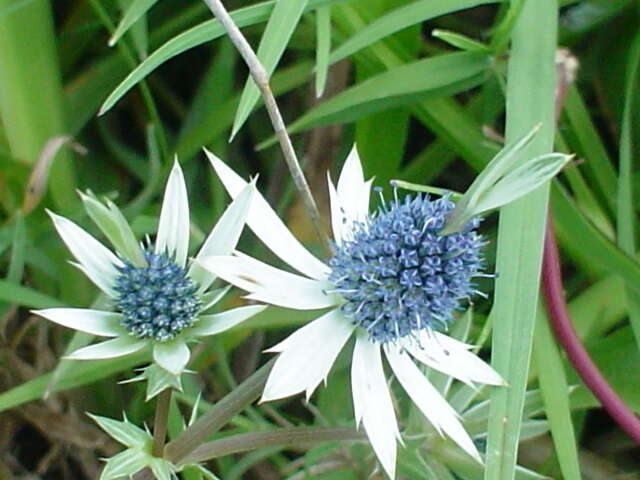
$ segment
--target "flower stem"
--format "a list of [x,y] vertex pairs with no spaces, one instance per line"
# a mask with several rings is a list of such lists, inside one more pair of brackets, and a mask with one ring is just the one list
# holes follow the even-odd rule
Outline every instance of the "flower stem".
[[571,363],[587,386],[609,414],[618,424],[635,442],[640,444],[640,421],[610,386],[590,357],[577,335],[569,317],[566,302],[564,297],[559,255],[554,232],[552,218],[549,214],[545,239],[542,276],[543,280],[543,290],[551,323],[557,338],[566,352]]
[[221,400],[204,415],[173,440],[165,446],[165,458],[175,464],[180,462],[202,444],[210,435],[214,433],[227,423],[230,419],[259,397],[262,391],[275,360],[272,359],[248,378]]
[[154,421],[153,438],[153,445],[152,452],[155,457],[162,457],[164,452],[171,398],[172,394],[172,388],[167,388],[159,394],[156,404],[156,409]]
[[356,431],[352,428],[338,427],[292,427],[269,431],[245,433],[231,436],[202,444],[182,460],[183,463],[189,463],[200,462],[219,457],[245,451],[274,446],[295,445],[303,443],[333,442],[365,439],[364,433]]
[[329,249],[328,240],[322,229],[318,210],[286,129],[284,122],[269,84],[269,75],[253,50],[229,14],[220,0],[203,0],[211,11],[225,29],[229,37],[244,60],[254,80],[264,99],[265,105],[281,148],[283,156],[293,178],[294,183],[302,198],[304,206],[309,215],[317,235],[324,245]]

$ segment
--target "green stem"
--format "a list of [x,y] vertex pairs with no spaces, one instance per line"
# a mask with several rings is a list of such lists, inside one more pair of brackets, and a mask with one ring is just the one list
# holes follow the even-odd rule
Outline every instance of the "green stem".
[[189,463],[200,462],[235,453],[262,448],[276,446],[307,444],[323,442],[333,442],[355,440],[362,440],[366,438],[363,432],[359,432],[351,428],[333,427],[295,427],[261,432],[254,432],[235,435],[206,443],[201,445],[183,459],[182,463]]
[[165,457],[174,464],[180,462],[197,448],[211,435],[217,431],[233,417],[258,398],[262,392],[268,376],[275,361],[273,358],[243,382],[234,390],[221,400],[203,416],[189,427],[175,439],[167,444],[165,448]]
[[168,424],[168,420],[170,408],[172,392],[172,388],[167,388],[159,394],[156,404],[156,409],[154,421],[152,454],[156,457],[163,457]]

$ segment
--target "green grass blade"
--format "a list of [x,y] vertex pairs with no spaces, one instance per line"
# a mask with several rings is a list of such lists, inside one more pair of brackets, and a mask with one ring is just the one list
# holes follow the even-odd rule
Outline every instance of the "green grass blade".
[[[342,123],[354,121],[377,111],[413,103],[424,98],[444,96],[463,91],[479,83],[489,64],[488,57],[466,52],[459,52],[424,59],[392,69],[374,76],[342,92],[311,110],[294,122],[288,129],[291,134],[311,127],[331,123]],[[271,139],[257,147],[262,148],[273,143],[276,139]]]
[[115,45],[118,41],[147,11],[153,7],[158,0],[133,0],[126,10],[116,29],[109,40],[109,46]]
[[[582,213],[604,234],[610,238],[614,238],[614,229],[602,206],[598,200],[595,194],[586,181],[582,172],[579,168],[566,168],[564,173],[574,197],[577,205]],[[556,150],[566,153],[571,153],[562,134],[558,132],[556,138]]]
[[[308,0],[277,0],[274,7],[261,39],[257,52],[257,56],[269,76],[273,73],[308,3]],[[234,122],[231,138],[235,136],[247,119],[260,97],[260,91],[250,75],[246,82]]]
[[[626,75],[625,96],[620,143],[620,166],[618,190],[617,228],[618,238],[618,244],[622,250],[635,258],[636,252],[636,235],[635,230],[636,218],[633,189],[633,165],[634,149],[632,133],[634,108],[637,104],[638,75],[640,71],[640,32],[635,37],[629,53],[628,67]],[[626,291],[630,322],[637,342],[640,347],[640,292],[627,287]]]
[[[144,59],[148,55],[149,39],[149,34],[146,16],[142,15],[129,27],[129,35],[133,49],[135,49],[138,59]],[[126,11],[135,0],[118,0],[121,11]],[[117,28],[114,24],[112,32]]]
[[618,276],[611,275],[602,279],[581,292],[573,298],[569,304],[569,313],[579,337],[587,342],[602,335],[607,331],[611,329],[624,318],[626,311],[624,299],[623,283]]
[[[114,374],[131,368],[148,360],[149,354],[145,352],[130,355],[113,359],[94,361],[75,361],[74,365],[66,371],[56,384],[53,391],[58,392],[85,385],[105,378]],[[45,374],[0,394],[0,412],[43,397],[52,378],[52,374]]]
[[7,280],[0,280],[0,300],[13,303],[30,308],[39,308],[62,307],[67,305],[60,300],[32,289]]
[[408,4],[381,16],[360,30],[336,49],[330,56],[330,62],[335,63],[384,38],[408,27],[445,14],[481,5],[499,2],[499,0],[420,0]]
[[502,52],[508,44],[513,28],[525,2],[525,0],[511,0],[506,14],[496,28],[492,39],[491,46],[494,51],[498,53]]
[[484,44],[462,34],[451,31],[439,29],[436,29],[432,31],[432,36],[440,40],[445,42],[454,47],[464,51],[473,52],[483,54],[490,54],[491,50]]
[[494,144],[491,146],[482,132],[481,124],[468,115],[458,103],[448,98],[427,99],[415,106],[411,107],[412,112],[423,124],[429,128],[456,153],[462,157],[469,165],[477,171],[481,171],[486,164],[498,151],[499,147]]
[[[11,248],[9,264],[6,275],[6,281],[15,284],[21,284],[25,265],[26,241],[25,222],[24,217],[20,211],[17,211],[13,228],[13,236],[11,244]],[[0,301],[0,335],[5,336],[5,329],[10,318],[7,313],[12,303]]]
[[615,211],[617,176],[598,132],[590,117],[589,112],[576,86],[572,85],[568,90],[565,100],[564,112],[572,133],[575,138],[575,142],[570,142],[570,146],[576,150],[585,160],[585,170],[590,173],[590,179],[611,211]]
[[[524,399],[538,297],[543,243],[549,189],[547,185],[502,209],[500,216],[496,270],[499,274],[496,283],[493,319],[492,364],[510,385],[506,388],[497,388],[492,391],[485,476],[485,480],[512,480],[514,477]],[[555,56],[557,24],[557,3],[553,0],[527,1],[513,30],[512,47],[508,71],[506,143],[524,136],[535,124],[542,123],[542,128],[534,140],[521,153],[522,161],[552,151],[554,132]]]
[[[180,159],[187,159],[201,151],[202,145],[208,145],[211,141],[231,128],[240,97],[239,92],[223,101],[215,108],[204,112],[199,122],[181,135],[176,146],[176,151]],[[281,69],[274,74],[270,83],[273,92],[276,97],[302,85],[308,80],[311,74],[313,65],[310,61],[304,61]]]
[[[7,13],[0,16],[0,56],[2,63],[0,70],[0,114],[2,118],[3,137],[7,140],[12,156],[32,165],[37,161],[44,146],[51,137],[66,133],[61,82],[51,8],[49,2],[32,2],[14,10],[10,9],[14,0],[0,0],[0,10]],[[76,180],[71,155],[67,149],[63,149],[57,156],[51,168],[48,185],[57,208],[63,212],[68,211],[76,200],[75,193]]]
[[[597,229],[582,215],[561,185],[555,184],[552,190],[552,197],[558,237],[565,239],[572,244],[571,248],[583,257],[588,258],[590,262],[607,271],[621,276],[634,291],[640,292],[640,264],[620,249]],[[580,238],[580,243],[570,240]]]
[[324,6],[316,9],[316,97],[321,97],[325,89],[329,65],[329,56],[331,45],[331,6]]
[[569,398],[569,388],[560,351],[556,343],[545,315],[539,312],[537,316],[534,338],[533,358],[539,372],[539,384],[544,402],[546,415],[549,421],[553,441],[556,448],[556,454],[563,476],[564,480],[581,480],[581,476],[575,434],[571,417],[571,412]]
[[[640,360],[640,356],[631,327],[623,327],[608,335],[588,344],[588,351],[592,359],[615,392],[619,395],[629,408],[636,413],[640,411],[640,389],[636,388],[640,381],[640,369],[636,368]],[[581,380],[572,368],[567,371],[570,383],[581,385],[571,397],[572,409],[595,408],[601,407],[599,400],[594,397],[590,390],[581,384]]]
[[6,279],[11,282],[20,283],[23,276],[25,263],[26,243],[25,221],[24,217],[19,210],[16,215],[9,267],[7,272]]
[[[237,105],[237,97],[235,104],[231,107],[230,112],[225,112],[224,117],[220,114],[225,105],[234,94],[234,78],[228,73],[234,69],[240,57],[230,40],[220,41],[216,54],[212,58],[206,72],[204,73],[182,123],[176,142],[176,153],[183,164],[194,153],[200,151],[203,146],[213,151],[221,158],[225,158],[225,152],[228,144],[224,135],[224,130],[219,130],[215,127],[220,123],[226,124],[225,130],[230,127]],[[224,190],[219,184],[213,184],[211,190],[213,197],[212,205],[213,209],[212,218],[218,218],[222,212],[225,201]],[[181,153],[186,146],[192,153],[186,156]],[[199,133],[202,137],[193,137],[195,132]],[[211,132],[215,128],[215,133]]]
[[[113,91],[102,104],[99,112],[100,116],[110,110],[117,101],[139,82],[161,65],[170,59],[192,48],[225,35],[224,29],[217,20],[213,19],[202,23],[172,38],[157,49],[127,76]],[[274,0],[256,5],[239,9],[230,13],[234,21],[240,28],[263,22],[267,20],[274,6]],[[344,0],[309,0],[306,11],[324,5]]]
[[[423,100],[409,107],[413,115],[444,142],[452,151],[459,155],[476,170],[481,170],[488,160],[497,152],[498,148],[488,144],[487,140],[482,133],[481,125],[454,100],[447,98],[434,98]],[[404,63],[404,53],[394,48],[394,44],[386,45],[386,40],[356,54],[356,59],[359,63],[366,64],[375,72],[383,68],[389,70]],[[363,17],[355,8],[358,4],[336,5],[336,14],[333,19],[337,29],[344,35],[354,35],[366,27]]]

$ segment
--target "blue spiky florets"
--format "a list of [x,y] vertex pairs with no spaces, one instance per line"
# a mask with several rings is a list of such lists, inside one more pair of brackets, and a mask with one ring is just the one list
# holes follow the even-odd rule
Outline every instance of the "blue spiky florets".
[[123,261],[124,265],[118,268],[120,273],[116,281],[115,289],[118,293],[116,300],[116,310],[123,314],[122,324],[130,333],[139,338],[152,338],[161,342],[173,339],[182,329],[192,326],[202,304],[196,294],[197,286],[187,275],[186,270],[178,265],[165,254],[158,254],[146,249],[143,254],[148,266],[137,267],[127,260]]
[[422,329],[445,329],[462,300],[469,298],[475,291],[471,278],[479,275],[483,265],[481,250],[483,243],[480,235],[474,231],[480,220],[474,219],[461,232],[445,235],[440,234],[445,224],[446,216],[455,205],[446,197],[431,201],[428,196],[416,195],[388,203],[364,223],[354,225],[350,238],[338,246],[330,263],[332,269],[329,279],[346,301],[340,308],[355,324],[367,330],[372,340],[378,343],[387,343]]

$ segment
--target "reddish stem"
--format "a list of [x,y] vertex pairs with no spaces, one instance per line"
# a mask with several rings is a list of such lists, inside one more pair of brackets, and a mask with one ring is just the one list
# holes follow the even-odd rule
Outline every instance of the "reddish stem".
[[554,232],[552,217],[550,213],[547,222],[544,250],[542,273],[542,285],[551,324],[555,332],[556,337],[566,352],[570,361],[587,386],[614,420],[636,443],[640,444],[640,421],[610,386],[590,357],[577,335],[569,316],[564,295],[559,255]]

